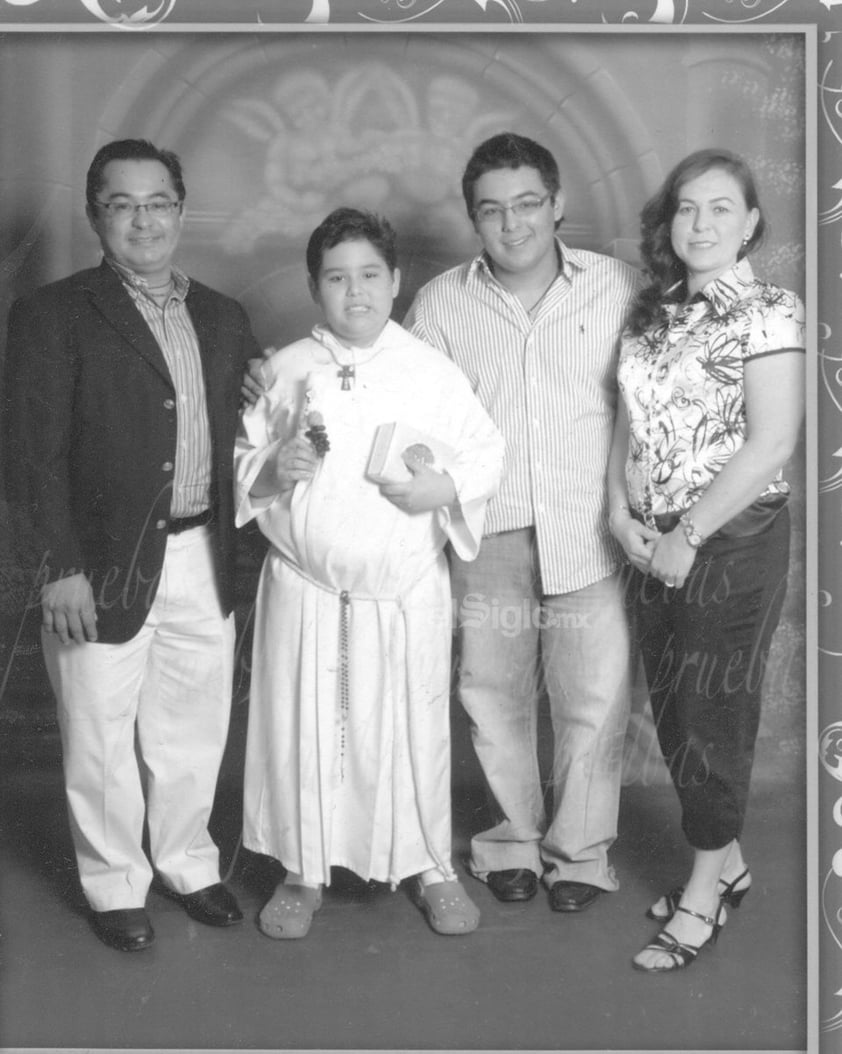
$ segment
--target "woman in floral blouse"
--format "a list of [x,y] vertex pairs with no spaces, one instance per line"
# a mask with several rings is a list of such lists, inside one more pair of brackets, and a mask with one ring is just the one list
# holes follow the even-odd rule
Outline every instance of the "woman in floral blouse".
[[631,585],[640,644],[659,741],[681,803],[683,831],[694,852],[689,879],[654,903],[647,914],[667,925],[632,961],[639,970],[664,971],[688,966],[703,945],[715,941],[730,906],[737,907],[752,883],[740,844],[759,717],[761,681],[786,588],[789,542],[788,487],[780,472],[797,445],[803,410],[804,312],[797,295],[755,278],[747,257],[763,238],[764,223],[751,173],[742,159],[724,150],[700,150],[681,161],[643,210],[641,250],[649,282],[636,303],[623,338],[619,367],[619,407],[609,475],[610,526],[633,567]]

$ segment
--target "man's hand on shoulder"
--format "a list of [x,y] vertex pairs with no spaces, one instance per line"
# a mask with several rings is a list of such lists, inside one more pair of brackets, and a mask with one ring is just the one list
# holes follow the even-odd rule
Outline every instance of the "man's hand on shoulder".
[[78,573],[48,584],[43,587],[41,599],[42,607],[42,626],[45,631],[56,633],[63,645],[71,642],[80,643],[97,640],[95,603],[90,583],[84,574]]
[[265,360],[271,356],[277,349],[271,346],[263,350],[263,358],[252,358],[247,361],[246,370],[243,376],[241,388],[242,406],[253,405],[266,389],[265,376],[262,368]]

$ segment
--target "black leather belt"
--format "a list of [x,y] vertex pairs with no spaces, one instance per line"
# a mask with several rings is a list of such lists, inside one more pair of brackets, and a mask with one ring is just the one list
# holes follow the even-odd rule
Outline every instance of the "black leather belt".
[[213,508],[208,508],[202,512],[193,516],[178,518],[173,518],[169,521],[168,528],[168,533],[177,534],[186,530],[211,524],[215,519],[215,514]]
[[[678,525],[681,516],[683,512],[656,514],[653,518],[656,529],[662,533],[667,533],[673,530]],[[641,523],[645,522],[643,514],[633,509],[629,509],[630,515]]]

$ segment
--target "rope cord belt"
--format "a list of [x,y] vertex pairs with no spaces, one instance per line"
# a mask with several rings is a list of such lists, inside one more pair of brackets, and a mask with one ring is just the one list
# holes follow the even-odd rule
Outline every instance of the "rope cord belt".
[[379,596],[363,594],[353,594],[347,590],[339,590],[315,579],[289,560],[283,560],[284,565],[292,570],[301,578],[322,591],[339,597],[338,670],[337,695],[340,721],[339,742],[340,779],[344,781],[344,763],[347,740],[347,723],[350,711],[351,680],[350,675],[351,613],[352,601],[393,603],[401,610],[402,604],[400,597],[396,595]]

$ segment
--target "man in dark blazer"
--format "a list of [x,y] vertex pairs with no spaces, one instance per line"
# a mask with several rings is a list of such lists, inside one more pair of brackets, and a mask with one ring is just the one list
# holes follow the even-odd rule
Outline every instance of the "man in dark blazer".
[[[235,539],[231,464],[244,362],[259,351],[241,305],[186,276],[172,264],[183,221],[185,191],[178,157],[143,140],[122,140],[105,145],[92,161],[87,178],[87,216],[105,254],[101,265],[49,285],[15,302],[9,315],[5,394],[5,488],[41,592],[43,656],[57,700],[71,828],[79,871],[97,937],[122,951],[143,949],[155,938],[144,904],[153,876],[198,921],[219,927],[242,920],[236,900],[220,881],[218,851],[207,829],[228,728],[233,671]],[[151,864],[142,847],[144,824],[148,826]]]

